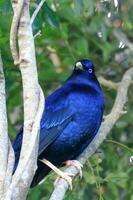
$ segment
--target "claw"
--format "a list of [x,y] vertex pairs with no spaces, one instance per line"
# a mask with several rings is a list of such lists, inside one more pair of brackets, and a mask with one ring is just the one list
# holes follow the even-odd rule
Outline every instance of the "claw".
[[72,180],[71,175],[73,178],[74,174],[65,172],[60,173],[60,176],[57,177],[54,183],[55,188],[56,186],[60,180],[62,178],[66,180],[69,186],[70,190],[72,190]]
[[[43,160],[39,160],[48,166],[52,169],[59,175],[55,181],[54,184],[55,187],[57,183],[58,185],[59,180],[62,178],[66,180],[71,190],[72,190],[72,178],[70,178],[74,176],[74,174],[70,173],[63,172],[55,166],[50,162],[48,160],[44,159]],[[75,160],[69,160],[65,162],[66,166],[75,166],[79,172],[80,176],[81,179],[82,177],[82,170],[83,166],[79,161]]]
[[52,169],[54,171],[59,175],[56,180],[54,184],[55,187],[56,185],[59,181],[61,178],[65,179],[67,182],[71,190],[72,190],[72,178],[70,178],[74,176],[74,174],[70,173],[63,172],[50,162],[48,160],[44,159],[43,160],[39,160],[42,162]]
[[79,172],[80,177],[81,179],[83,175],[82,170],[83,166],[79,161],[75,160],[69,160],[65,162],[66,166],[72,166],[76,167]]

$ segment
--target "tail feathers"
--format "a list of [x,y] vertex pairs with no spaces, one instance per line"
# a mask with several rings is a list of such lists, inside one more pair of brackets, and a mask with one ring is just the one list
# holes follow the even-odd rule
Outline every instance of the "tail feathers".
[[14,173],[17,167],[20,155],[21,148],[23,136],[23,127],[21,127],[13,143],[12,144],[13,150],[14,148],[15,156],[15,161],[13,173]]
[[[31,187],[35,187],[47,174],[52,170],[47,166],[42,163],[43,162],[38,161],[37,166],[38,164],[38,167],[34,176],[33,180],[31,184]],[[19,130],[19,134],[18,132],[17,136],[12,145],[15,153],[15,161],[13,173],[13,175],[17,167],[20,155],[21,148],[23,136],[23,127]]]

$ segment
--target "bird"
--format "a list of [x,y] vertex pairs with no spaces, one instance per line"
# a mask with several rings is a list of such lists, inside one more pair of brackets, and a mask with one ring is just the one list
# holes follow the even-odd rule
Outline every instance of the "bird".
[[[45,102],[45,106],[40,123],[40,133],[38,154],[37,161],[37,169],[31,184],[31,187],[34,187],[42,181],[49,173],[53,169],[63,178],[67,180],[71,187],[71,178],[72,174],[66,174],[57,169],[65,164],[69,165],[73,165],[78,168],[81,174],[82,166],[76,159],[92,141],[95,137],[100,127],[102,121],[105,104],[103,93],[100,85],[95,74],[94,63],[89,59],[83,59],[81,60],[77,60],[73,65],[72,72],[68,79],[64,82],[62,86],[57,89],[50,95],[46,98]],[[13,143],[13,147],[15,154],[15,159],[14,172],[18,164],[21,149],[23,134],[23,126],[19,131]]]

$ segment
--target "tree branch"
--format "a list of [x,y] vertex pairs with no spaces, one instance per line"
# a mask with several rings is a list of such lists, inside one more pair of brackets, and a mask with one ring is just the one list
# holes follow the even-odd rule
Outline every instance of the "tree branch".
[[[127,100],[127,95],[129,87],[132,83],[133,79],[133,67],[128,70],[127,70],[122,79],[118,87],[117,94],[113,107],[110,114],[107,116],[106,116],[105,120],[102,124],[98,133],[95,137],[91,144],[87,147],[84,151],[77,159],[83,164],[87,161],[90,156],[95,152],[106,137],[109,133],[118,119],[120,118],[123,113],[124,106]],[[61,179],[51,195],[50,200],[62,200],[65,194],[68,189],[68,185],[66,181],[62,179]],[[66,168],[65,172],[72,173],[76,176],[78,173],[77,169],[74,167],[70,167]]]
[[47,0],[41,0],[39,4],[35,10],[31,18],[31,25],[32,25],[35,19],[43,5],[46,1]]
[[4,195],[3,194],[4,188],[4,181],[6,174],[7,165],[8,153],[8,135],[7,118],[6,104],[5,91],[5,80],[3,70],[3,65],[1,56],[1,52],[0,54],[0,196]]
[[112,81],[108,80],[107,81],[104,77],[100,76],[99,78],[98,76],[98,81],[99,81],[102,86],[103,84],[103,86],[108,88],[111,89],[117,90],[119,85],[119,83],[116,83]]
[[15,64],[19,64],[19,56],[17,48],[17,44],[16,40],[18,29],[19,22],[21,15],[22,9],[24,4],[24,0],[19,0],[17,4],[13,2],[14,14],[11,27],[10,36],[10,46],[12,55],[14,60],[14,64],[17,65]]
[[48,56],[49,58],[52,62],[55,67],[55,71],[58,73],[62,72],[61,63],[60,57],[58,56],[56,50],[50,46],[45,47],[47,48],[48,52]]
[[12,145],[9,139],[9,147],[8,156],[7,167],[5,179],[4,184],[4,193],[2,194],[6,194],[6,192],[8,189],[12,180],[12,176],[14,165],[15,158],[14,151],[12,147]]
[[[14,19],[15,25],[13,27],[15,31],[12,30],[11,41],[13,42],[12,47],[16,46],[15,42],[16,42],[13,38],[15,38],[16,33],[18,32],[18,37],[19,57],[20,69],[22,77],[23,89],[24,111],[24,128],[23,139],[19,161],[18,166],[12,178],[12,181],[5,195],[5,200],[25,200],[32,180],[37,166],[36,164],[38,152],[38,145],[39,137],[40,121],[44,107],[44,98],[43,93],[39,85],[38,81],[36,61],[35,52],[34,40],[30,21],[29,8],[29,0],[25,0],[23,5],[23,0],[19,0],[17,5],[13,4],[14,11],[16,19]],[[15,10],[18,9],[18,5],[21,7],[20,13]],[[17,24],[19,24],[19,28],[20,29],[16,30],[16,26],[18,28]],[[11,48],[13,53],[15,48]],[[14,32],[14,36],[12,35]]]

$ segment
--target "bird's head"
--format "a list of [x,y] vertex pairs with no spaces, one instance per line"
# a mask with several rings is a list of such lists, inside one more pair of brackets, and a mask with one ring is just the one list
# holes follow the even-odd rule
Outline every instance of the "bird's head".
[[82,59],[84,60],[79,60],[75,62],[74,69],[75,70],[81,70],[85,71],[90,74],[94,74],[94,65],[92,61],[87,59]]

